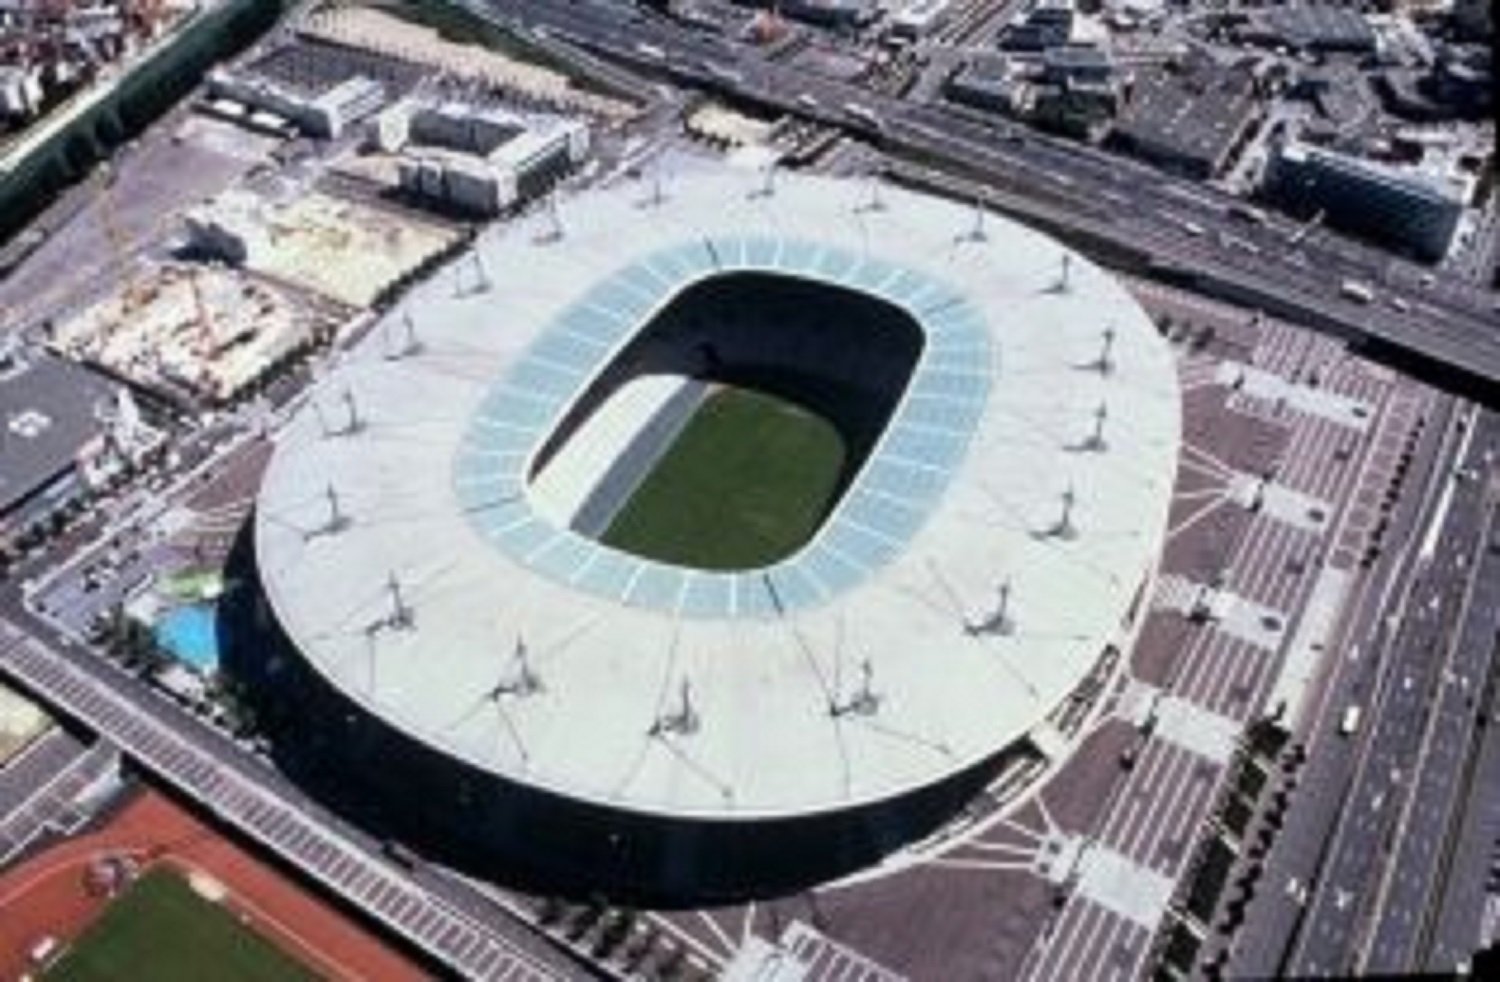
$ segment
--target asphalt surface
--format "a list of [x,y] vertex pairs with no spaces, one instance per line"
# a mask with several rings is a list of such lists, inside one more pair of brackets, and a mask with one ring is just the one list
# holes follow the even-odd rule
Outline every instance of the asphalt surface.
[[[1432,900],[1446,876],[1478,876],[1480,870],[1452,865],[1453,825],[1471,775],[1470,762],[1479,745],[1478,727],[1488,714],[1480,703],[1500,636],[1500,555],[1486,547],[1497,531],[1496,483],[1484,478],[1467,480],[1453,505],[1453,536],[1440,544],[1434,572],[1441,578],[1434,615],[1444,620],[1449,651],[1434,692],[1429,694],[1427,730],[1413,777],[1415,783],[1406,814],[1399,819],[1396,842],[1377,901],[1373,931],[1367,938],[1361,969],[1376,973],[1411,972],[1427,963],[1433,912]],[[1481,446],[1493,449],[1500,440],[1500,420],[1489,414],[1480,421],[1469,459],[1482,458]]]
[[[1457,425],[1428,430],[1431,443],[1418,454],[1418,472],[1432,475],[1411,512],[1398,516],[1391,540],[1405,545],[1362,596],[1308,744],[1309,756],[1283,832],[1276,842],[1229,971],[1233,974],[1341,975],[1356,971],[1409,971],[1422,963],[1431,921],[1431,898],[1444,887],[1456,800],[1465,785],[1472,732],[1489,669],[1499,608],[1490,601],[1497,587],[1491,567],[1480,560],[1494,510],[1488,477],[1455,479],[1448,464],[1461,448],[1460,466],[1486,472],[1485,457],[1500,439],[1500,422],[1486,413],[1467,435]],[[1361,707],[1361,722],[1353,735],[1338,732],[1347,706]],[[1477,934],[1462,947],[1472,950]]]
[[17,756],[0,767],[0,818],[8,816],[17,810],[53,777],[70,766],[86,749],[85,744],[64,730],[54,727],[31,743]]
[[[560,3],[531,0],[465,0],[471,9],[507,26],[538,30],[673,76],[846,129],[876,140],[888,149],[981,175],[993,189],[992,199],[1030,217],[1082,231],[1131,250],[1147,252],[1164,265],[1215,276],[1296,305],[1347,330],[1383,339],[1479,377],[1500,381],[1500,332],[1494,294],[1446,271],[1437,271],[1318,229],[1299,237],[1298,226],[1276,216],[1259,225],[1241,221],[1229,213],[1236,199],[1208,186],[1180,180],[1133,161],[943,105],[915,103],[825,76],[791,62],[769,61],[755,48],[720,35],[690,30],[627,5],[584,0]],[[1369,306],[1339,296],[1338,287],[1343,278],[1372,284],[1381,300]],[[1388,305],[1398,295],[1409,309],[1401,312]]]

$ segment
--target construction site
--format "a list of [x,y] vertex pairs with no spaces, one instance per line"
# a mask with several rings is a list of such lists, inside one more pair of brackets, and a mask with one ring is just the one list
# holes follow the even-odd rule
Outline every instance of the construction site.
[[309,290],[351,308],[368,308],[390,284],[461,239],[459,229],[315,192],[276,202],[248,189],[232,189],[186,216],[192,244],[202,252],[253,271],[266,278]]
[[242,272],[213,265],[167,265],[156,268],[56,326],[52,345],[64,355],[93,365],[177,403],[200,402],[217,406],[233,399],[273,367],[316,338],[331,333],[337,324],[331,317],[319,315],[283,292]]

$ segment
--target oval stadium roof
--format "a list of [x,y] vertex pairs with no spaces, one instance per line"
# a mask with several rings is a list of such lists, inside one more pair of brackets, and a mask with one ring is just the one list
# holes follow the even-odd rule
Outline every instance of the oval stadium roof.
[[[590,192],[481,236],[476,246],[368,333],[281,434],[257,504],[256,549],[266,592],[287,634],[321,673],[365,709],[427,744],[508,778],[601,805],[677,817],[745,819],[824,812],[898,796],[972,767],[1020,739],[1057,707],[1116,638],[1162,547],[1180,434],[1180,401],[1172,356],[1143,311],[1113,278],[1051,239],[1016,224],[932,197],[828,178],[779,175],[774,184],[728,170],[681,179],[657,194],[630,183]],[[919,361],[885,432],[825,525],[798,553],[761,572],[712,573],[673,567],[618,552],[543,519],[528,501],[524,477],[535,452],[599,370],[682,287],[713,272],[745,269],[816,278],[875,294],[907,310],[927,337]]]

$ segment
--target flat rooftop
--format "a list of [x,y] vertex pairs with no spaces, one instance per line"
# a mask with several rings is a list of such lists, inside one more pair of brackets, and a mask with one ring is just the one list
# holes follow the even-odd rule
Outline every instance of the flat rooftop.
[[102,432],[95,409],[114,395],[112,386],[89,371],[49,356],[26,354],[7,359],[0,354],[0,516],[7,513],[69,468],[82,447]]
[[[969,207],[888,187],[872,205],[868,185],[801,175],[778,176],[769,192],[759,176],[721,169],[669,182],[659,194],[632,182],[590,192],[479,237],[477,250],[415,290],[310,396],[309,407],[282,432],[257,505],[256,551],[267,594],[283,628],[315,669],[366,711],[442,752],[523,784],[629,811],[705,819],[785,818],[891,799],[987,762],[1037,728],[1095,666],[1159,561],[1180,438],[1180,398],[1173,356],[1147,316],[1113,277],[1044,235]],[[594,377],[676,291],[717,271],[760,270],[847,286],[898,304],[920,324],[927,343],[880,442],[818,533],[794,554],[762,570],[715,573],[630,557],[540,515],[525,482],[526,466]],[[687,681],[698,726],[688,733],[663,732]],[[526,696],[503,695],[523,663],[542,685]],[[858,696],[863,663],[871,712],[840,710]],[[392,629],[392,583],[411,616]],[[329,485],[336,487],[340,521],[330,525]],[[359,426],[334,436],[354,404]],[[416,343],[394,358],[391,345],[410,336]],[[481,265],[491,288],[474,288]]]

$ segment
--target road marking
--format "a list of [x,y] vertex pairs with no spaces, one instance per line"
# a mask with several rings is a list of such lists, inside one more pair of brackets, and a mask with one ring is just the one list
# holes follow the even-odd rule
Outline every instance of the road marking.
[[[1368,404],[1322,387],[1295,382],[1260,367],[1232,361],[1220,362],[1216,380],[1236,391],[1236,395],[1284,406],[1292,411],[1325,419],[1362,432],[1368,429],[1373,412]],[[1244,409],[1239,400],[1230,398],[1231,408]]]
[[1151,931],[1156,929],[1172,895],[1173,883],[1172,878],[1143,865],[1105,845],[1095,843],[1083,851],[1078,863],[1078,893],[1110,911]]
[[1121,702],[1121,717],[1139,728],[1154,720],[1153,736],[1218,764],[1225,764],[1233,754],[1242,726],[1240,721],[1205,708],[1176,694],[1166,693],[1146,683],[1133,680]]

